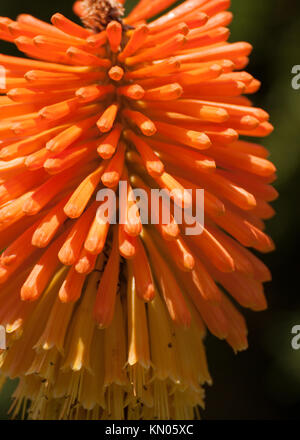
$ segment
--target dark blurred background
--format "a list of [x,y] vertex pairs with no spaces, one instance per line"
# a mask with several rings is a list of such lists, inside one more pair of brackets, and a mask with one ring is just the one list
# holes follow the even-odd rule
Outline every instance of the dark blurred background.
[[[245,312],[249,329],[249,350],[236,356],[226,344],[209,336],[206,343],[211,373],[215,384],[207,390],[207,408],[203,415],[203,419],[300,419],[300,350],[296,351],[291,348],[291,330],[294,325],[300,325],[299,252],[299,230],[300,140],[300,91],[293,90],[291,83],[293,77],[291,70],[294,65],[300,65],[300,0],[232,0],[232,10],[235,16],[231,29],[231,41],[247,41],[254,45],[254,49],[248,71],[262,81],[262,88],[254,98],[255,104],[264,108],[271,114],[271,120],[277,129],[264,143],[270,150],[272,160],[278,168],[278,178],[276,186],[280,193],[280,197],[274,205],[278,215],[268,223],[268,230],[277,244],[277,252],[263,257],[273,273],[273,281],[266,286],[269,309],[264,313]],[[29,13],[48,21],[52,14],[58,11],[74,19],[71,9],[72,0],[52,0],[48,2],[42,2],[35,0],[11,0],[5,2],[1,1],[0,15],[14,18],[21,12]],[[14,384],[10,383],[6,386],[0,397],[0,419],[5,419],[10,400],[9,395]],[[12,45],[0,43],[0,51],[14,54]],[[128,10],[137,0],[127,0]]]

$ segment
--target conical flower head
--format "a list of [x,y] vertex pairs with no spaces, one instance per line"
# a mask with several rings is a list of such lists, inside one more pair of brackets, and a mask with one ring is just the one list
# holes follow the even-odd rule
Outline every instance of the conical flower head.
[[[204,385],[210,382],[203,341],[207,330],[230,344],[235,351],[247,349],[247,330],[244,319],[235,304],[258,311],[267,307],[262,284],[270,279],[270,271],[251,251],[270,252],[275,245],[264,231],[264,221],[274,215],[270,203],[278,195],[271,185],[275,178],[275,166],[267,159],[268,151],[250,139],[268,136],[273,130],[267,112],[253,106],[247,95],[257,91],[261,83],[244,71],[252,48],[247,42],[228,43],[228,26],[232,19],[227,0],[187,0],[175,7],[176,0],[140,0],[128,16],[124,17],[124,1],[103,0],[83,0],[75,3],[74,10],[82,19],[82,26],[57,13],[49,24],[24,13],[15,20],[0,17],[0,38],[15,44],[27,57],[21,58],[1,54],[2,75],[0,105],[0,239],[2,252],[0,258],[0,324],[6,328],[8,349],[0,354],[1,377],[20,378],[12,410],[14,415],[26,407],[28,417],[35,419],[80,418],[127,419],[192,419],[204,405]],[[205,223],[194,216],[201,199]],[[168,196],[155,199],[159,188]],[[200,189],[204,189],[204,200],[197,196]]]

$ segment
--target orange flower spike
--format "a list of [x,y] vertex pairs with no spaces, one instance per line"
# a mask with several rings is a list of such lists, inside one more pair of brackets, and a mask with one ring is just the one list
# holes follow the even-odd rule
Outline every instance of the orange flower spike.
[[111,80],[112,79],[114,81],[121,81],[124,75],[124,70],[119,66],[114,66],[109,70],[108,74]]
[[155,290],[153,278],[151,269],[146,251],[140,238],[137,238],[136,243],[136,254],[134,258],[127,263],[132,265],[132,270],[135,281],[136,292],[140,299],[146,302],[149,302],[153,300],[155,296]]
[[64,206],[64,213],[70,218],[77,218],[81,216],[88,203],[96,189],[99,183],[105,168],[105,164],[101,164],[98,168],[87,176],[80,184],[73,193],[67,202]]
[[97,149],[98,154],[104,159],[110,159],[114,154],[117,148],[120,137],[121,136],[122,128],[121,124],[116,123],[112,131],[104,138],[102,139],[100,144],[98,148]]
[[98,86],[100,85],[90,85],[83,87],[82,87],[76,91],[76,96],[80,99],[80,103],[90,103],[98,100],[102,100],[106,98],[108,94],[109,95],[115,93],[115,88],[114,86],[110,84],[111,85]]
[[191,320],[191,316],[177,281],[174,277],[172,272],[165,260],[154,244],[151,236],[143,230],[142,238],[148,250],[152,267],[156,278],[158,282],[167,307],[171,318],[175,323],[186,328],[190,327]]
[[62,303],[69,303],[78,301],[82,293],[84,283],[86,278],[86,274],[81,274],[76,271],[74,267],[71,267],[66,278],[63,283],[59,291],[59,298]]
[[103,273],[97,293],[93,314],[99,329],[107,328],[112,322],[114,314],[116,297],[118,290],[118,286],[120,266],[120,259],[118,245],[118,238],[117,227],[114,227],[113,240],[111,253]]
[[73,265],[76,263],[80,255],[81,249],[86,238],[92,222],[94,218],[98,205],[94,202],[85,212],[75,223],[70,232],[66,240],[59,251],[58,255],[59,259],[63,264],[68,266]]
[[133,124],[137,125],[141,132],[146,136],[153,136],[156,132],[157,131],[154,123],[146,116],[142,113],[135,111],[127,109],[126,109],[122,111],[122,115],[132,124]]
[[113,53],[117,53],[119,49],[121,43],[122,35],[122,26],[119,22],[115,21],[112,21],[107,25],[106,30],[108,40],[111,50]]
[[106,186],[110,188],[114,188],[118,184],[122,174],[124,165],[125,157],[125,145],[122,141],[119,145],[115,154],[109,162],[101,178],[102,183]]
[[[264,137],[274,130],[265,111],[254,107],[246,95],[258,90],[260,82],[244,71],[252,48],[247,42],[227,43],[232,14],[226,11],[230,0],[185,0],[175,7],[175,0],[139,0],[128,18],[124,18],[123,0],[84,0],[73,5],[82,20],[82,27],[58,13],[53,16],[54,26],[23,13],[16,21],[0,17],[0,38],[14,42],[27,58],[0,55],[6,82],[0,97],[0,227],[3,252],[0,259],[0,283],[7,282],[1,290],[0,322],[12,335],[10,349],[2,363],[1,374],[21,378],[17,394],[29,400],[28,418],[55,417],[52,408],[56,407],[61,418],[108,418],[122,419],[127,416],[166,419],[181,414],[192,419],[196,406],[203,406],[203,384],[210,381],[203,346],[205,326],[215,335],[226,340],[237,351],[247,348],[247,331],[244,320],[228,299],[229,295],[242,306],[262,311],[266,306],[261,283],[272,279],[269,270],[247,247],[263,252],[271,251],[275,245],[264,232],[264,221],[275,213],[269,202],[279,195],[271,185],[276,178],[276,169],[267,159],[268,149],[249,141],[238,140],[240,136]],[[167,220],[163,215],[170,201],[172,209],[186,205],[195,211],[196,195],[186,189],[205,189],[204,205],[205,225],[201,235],[183,237],[187,220],[179,227],[172,213]],[[79,372],[75,381],[64,381],[67,371],[55,382],[47,369],[40,370],[40,355],[31,349],[38,339],[37,347],[55,348],[46,353],[47,360],[57,364],[57,349],[64,358],[61,364]],[[46,378],[37,391],[41,394],[49,381],[52,388],[48,402],[31,399],[31,375],[35,372]],[[171,200],[151,200],[151,189],[171,190]],[[142,227],[140,208],[144,201],[154,227]],[[145,190],[149,201],[135,200],[133,188]],[[126,274],[121,257],[127,259],[130,300],[126,302]],[[123,332],[128,316],[131,325],[129,347]],[[91,318],[93,306],[97,324],[106,331],[94,334],[95,324]],[[174,393],[165,393],[166,377],[174,383]],[[116,195],[119,180],[127,181],[127,190]],[[94,380],[80,368],[97,370]],[[166,395],[162,406],[156,399],[161,390]],[[103,202],[103,184],[112,190]],[[35,305],[20,300],[20,291],[24,300],[40,299]],[[119,196],[121,205],[118,221],[116,203]],[[67,395],[63,405],[54,396]],[[57,270],[61,262],[57,255],[68,266]],[[141,411],[131,411],[142,401]],[[15,408],[16,417],[20,406],[18,399]],[[59,389],[68,382],[69,389]],[[155,296],[154,275],[158,290]],[[132,321],[132,306],[136,315]]]
[[55,240],[48,248],[33,268],[23,285],[20,293],[22,301],[36,301],[41,295],[48,284],[51,280],[59,263],[57,254],[66,237],[66,233],[63,233],[60,237]]
[[148,36],[149,30],[148,26],[144,24],[142,24],[135,28],[132,33],[129,40],[124,49],[118,56],[118,60],[123,63],[127,57],[129,57],[138,51],[143,45],[146,40],[147,36]]
[[62,15],[63,14],[57,13],[51,17],[51,21],[56,28],[69,35],[84,39],[89,37],[91,34],[91,32],[81,26],[78,25]]
[[136,84],[133,84],[125,86],[119,87],[118,87],[117,91],[120,96],[123,96],[133,100],[139,100],[143,98],[145,94],[145,91],[140,85]]
[[41,248],[45,248],[51,241],[58,230],[63,224],[67,218],[66,214],[64,212],[63,208],[66,202],[66,198],[63,198],[63,200],[52,208],[48,214],[42,219],[40,223],[36,228],[33,234],[32,239],[32,245]]
[[102,133],[105,133],[111,130],[113,126],[118,113],[119,108],[119,104],[118,103],[114,103],[106,109],[99,120],[98,119],[97,125],[99,129]]
[[124,133],[125,137],[133,143],[141,156],[148,172],[152,176],[161,176],[164,171],[164,165],[153,151],[151,147],[139,137],[129,130]]
[[131,259],[135,257],[137,250],[137,237],[129,235],[125,230],[125,225],[121,224],[120,223],[118,227],[119,235],[119,251],[122,256],[126,259]]

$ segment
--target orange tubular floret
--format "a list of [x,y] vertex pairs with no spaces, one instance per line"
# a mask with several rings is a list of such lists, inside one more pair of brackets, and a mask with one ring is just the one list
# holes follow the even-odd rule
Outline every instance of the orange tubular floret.
[[133,31],[131,36],[127,44],[124,49],[118,56],[119,61],[122,62],[128,57],[132,55],[142,46],[146,39],[149,32],[149,30],[147,26],[143,24],[139,26]]
[[122,26],[119,22],[115,21],[112,21],[107,25],[106,30],[108,40],[111,50],[113,53],[117,53],[121,42],[122,36]]
[[131,259],[135,257],[137,250],[137,237],[128,234],[125,230],[125,225],[121,224],[120,223],[118,228],[119,232],[119,251],[122,256],[126,259]]
[[168,241],[165,244],[166,248],[170,256],[175,262],[180,269],[184,271],[192,271],[195,266],[195,260],[193,255],[182,237],[180,237],[176,240]]
[[75,269],[78,273],[83,274],[87,274],[91,273],[94,269],[96,263],[97,257],[97,255],[93,255],[89,253],[83,248],[79,257],[75,265]]
[[192,238],[192,242],[199,248],[207,259],[216,267],[222,272],[234,272],[235,268],[234,262],[231,256],[218,240],[205,228],[204,229],[201,235],[195,236]]
[[146,168],[149,174],[153,176],[160,176],[164,171],[164,165],[155,154],[149,145],[131,131],[127,131],[125,134],[126,138],[132,142],[135,146],[142,158]]
[[147,101],[150,100],[150,101],[154,101],[158,100],[165,101],[173,100],[178,98],[182,95],[183,91],[181,85],[177,83],[172,83],[174,84],[168,84],[157,88],[146,90],[143,99]]
[[114,124],[119,108],[119,104],[115,103],[114,103],[106,109],[99,120],[98,119],[97,125],[99,129],[102,133],[105,133],[111,130]]
[[53,207],[47,215],[42,219],[40,223],[36,228],[33,234],[32,239],[32,245],[41,248],[45,248],[50,242],[58,230],[63,224],[67,218],[63,210],[64,204],[67,202],[65,197],[61,202]]
[[98,142],[94,140],[89,142],[84,143],[81,145],[75,146],[63,151],[52,158],[47,158],[44,164],[45,170],[50,174],[57,174],[73,166],[80,161],[87,161],[97,157],[97,152],[96,154],[95,148]]
[[48,141],[46,145],[46,149],[52,152],[58,153],[63,151],[73,143],[79,139],[85,132],[95,124],[98,118],[96,115],[91,117],[83,120],[71,126],[65,130],[60,133],[49,141]]
[[135,279],[135,285],[137,294],[142,301],[148,302],[152,301],[155,296],[155,290],[153,278],[148,258],[144,247],[139,237],[136,241],[136,253],[135,257],[131,261],[133,275]]
[[177,51],[181,49],[186,41],[186,36],[179,34],[164,43],[153,48],[147,49],[143,51],[139,54],[131,57],[126,58],[125,62],[127,66],[132,66],[143,62],[152,61],[159,59],[166,58],[173,55]]
[[58,256],[57,255],[60,248],[62,244],[66,237],[66,233],[64,233],[50,245],[41,258],[33,268],[28,277],[24,283],[21,289],[21,299],[24,301],[36,301],[42,294],[47,285],[53,276],[57,267],[59,264]]
[[138,127],[145,136],[153,136],[156,132],[157,131],[154,123],[146,116],[142,113],[135,111],[127,109],[126,109],[122,111],[122,115],[130,122],[138,126]]
[[52,177],[34,191],[28,199],[23,205],[23,212],[27,215],[34,215],[38,213],[51,199],[63,189],[65,185],[72,177],[74,170],[70,169],[60,174],[60,179],[57,179],[57,177]]
[[[150,28],[155,32],[161,31],[161,26],[168,26],[175,21],[180,20],[184,20],[185,16],[195,12],[197,10],[204,4],[208,1],[206,0],[188,0],[175,8],[173,8],[170,12],[166,13],[154,21],[150,24]],[[207,22],[207,14],[202,14],[206,17]]]
[[76,92],[76,96],[80,99],[80,103],[88,103],[102,99],[101,100],[105,99],[108,95],[114,93],[115,89],[116,88],[112,85],[101,86],[97,85],[88,85],[77,90]]
[[137,100],[141,99],[144,97],[145,93],[145,91],[140,85],[136,84],[132,84],[132,85],[123,86],[118,88],[117,91],[119,95],[124,96],[130,99]]
[[130,79],[139,79],[166,76],[180,69],[180,62],[175,58],[169,58],[165,60],[150,65],[142,68],[127,72],[125,75],[125,79],[129,80]]
[[65,33],[69,35],[84,39],[90,36],[91,34],[88,30],[78,25],[65,17],[61,14],[60,13],[56,13],[51,17],[51,21],[55,27],[59,29]]
[[114,188],[118,183],[121,177],[123,171],[125,156],[125,145],[122,141],[118,147],[116,153],[109,162],[101,178],[103,184],[110,188]]
[[119,66],[114,66],[109,70],[108,74],[110,78],[111,79],[115,81],[119,81],[123,78],[124,74],[124,70]]
[[[170,144],[150,139],[148,142],[150,147],[157,151],[163,162],[165,161],[171,164],[180,169],[182,166],[189,170],[213,170],[217,167],[215,162],[212,158],[203,155],[199,152],[195,150],[188,149],[185,147],[174,144]],[[180,157],[180,163],[178,163],[178,157]]]
[[191,320],[191,316],[180,288],[168,265],[154,244],[151,236],[144,233],[143,238],[150,257],[151,265],[163,296],[171,318],[175,323],[186,328],[190,327]]
[[94,203],[85,212],[76,222],[70,232],[66,240],[60,250],[58,254],[59,259],[63,264],[68,266],[75,264],[78,259],[80,255],[81,249],[85,240],[91,224],[95,216],[98,204]]
[[105,164],[101,164],[98,168],[86,177],[80,184],[73,193],[67,202],[64,207],[64,213],[70,218],[77,218],[81,216],[89,201],[96,189],[99,183],[105,168]]
[[80,298],[85,280],[86,278],[86,274],[81,274],[76,271],[74,267],[71,267],[66,278],[63,283],[59,291],[59,297],[60,301],[64,303],[75,302]]
[[122,126],[119,123],[115,124],[113,129],[105,138],[101,139],[101,143],[97,149],[99,155],[104,159],[110,159],[114,154],[117,148],[118,144],[121,134],[122,130]]
[[46,175],[44,171],[40,170],[35,172],[31,172],[26,170],[15,177],[9,178],[3,182],[0,186],[0,204],[2,205],[11,200],[15,199],[23,194],[30,189],[39,185],[45,180]]
[[78,107],[79,103],[79,99],[77,98],[71,98],[71,99],[46,107],[43,108],[39,113],[40,116],[50,121],[55,121],[71,115],[74,114]]
[[192,202],[192,198],[189,192],[172,176],[165,172],[160,176],[155,178],[161,188],[166,189],[169,193],[170,197],[178,207],[183,208],[183,207],[187,208],[191,206]]
[[114,314],[115,304],[118,287],[120,264],[120,259],[118,247],[118,238],[117,229],[115,226],[112,248],[109,258],[104,270],[99,286],[94,307],[94,317],[99,328],[107,328],[111,324]]
[[174,140],[175,142],[179,142],[196,149],[202,150],[203,149],[208,149],[211,145],[209,137],[203,133],[197,131],[189,130],[179,127],[161,122],[155,121],[155,124],[159,133],[170,139]]
[[165,9],[171,6],[177,0],[153,0],[149,3],[146,3],[144,7],[140,6],[142,5],[137,5],[137,6],[131,13],[126,20],[126,23],[131,23],[136,22],[150,18],[156,15]]
[[108,68],[111,66],[111,62],[109,59],[101,58],[98,57],[85,51],[80,49],[77,47],[69,47],[66,53],[70,60],[76,64],[79,65],[83,65],[97,67],[101,67]]
[[98,209],[94,220],[91,226],[84,244],[84,247],[86,251],[94,255],[98,255],[102,252],[105,245],[107,236],[109,229],[111,220],[112,220],[111,216],[115,215],[115,209],[114,200],[109,200],[109,204],[108,213],[101,211],[101,204]]

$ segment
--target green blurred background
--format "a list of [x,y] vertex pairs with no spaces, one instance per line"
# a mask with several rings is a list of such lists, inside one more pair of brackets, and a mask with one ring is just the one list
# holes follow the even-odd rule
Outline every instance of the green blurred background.
[[[214,385],[207,390],[207,409],[203,414],[203,419],[298,419],[300,415],[300,350],[294,351],[291,347],[291,328],[295,325],[300,325],[300,293],[298,276],[300,272],[299,255],[299,234],[298,223],[299,219],[300,151],[299,139],[300,135],[300,91],[293,90],[291,86],[292,75],[291,70],[294,65],[300,64],[300,0],[232,0],[232,10],[235,16],[231,29],[231,41],[245,40],[253,44],[254,49],[248,71],[262,81],[262,88],[254,98],[255,104],[268,110],[276,130],[264,143],[270,150],[272,160],[278,168],[278,179],[276,186],[280,193],[280,197],[274,204],[278,215],[268,223],[268,229],[277,244],[277,251],[263,259],[273,271],[273,281],[266,286],[269,310],[262,313],[245,312],[249,328],[249,350],[236,356],[226,344],[209,336],[207,340],[208,358]],[[48,2],[42,2],[35,0],[11,0],[6,2],[1,2],[0,15],[14,18],[21,12],[30,13],[42,19],[48,20],[52,14],[58,11],[73,18],[71,10],[72,0],[52,0]],[[9,395],[14,384],[8,384],[0,396],[0,420],[6,418],[6,412],[9,405]],[[13,54],[14,50],[12,45],[0,43],[0,51]],[[136,4],[136,0],[127,0],[128,9]]]

